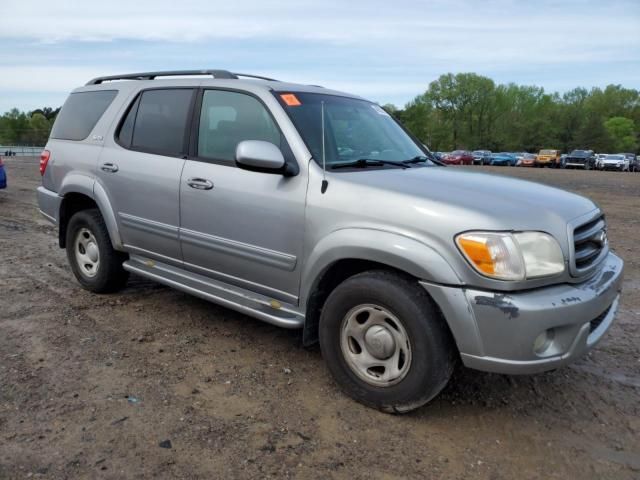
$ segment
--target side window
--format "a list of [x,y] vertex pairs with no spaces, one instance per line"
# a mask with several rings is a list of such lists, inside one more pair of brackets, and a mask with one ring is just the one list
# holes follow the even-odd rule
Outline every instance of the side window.
[[198,147],[197,156],[201,157],[232,162],[235,160],[235,152],[237,144],[244,140],[261,140],[270,142],[281,148],[281,134],[269,113],[261,103],[252,96],[236,92],[213,90],[206,90],[203,95],[199,124]]
[[144,91],[132,105],[120,128],[117,139],[124,147],[169,155],[177,155],[185,153],[186,138],[189,109],[193,93],[193,89],[159,89]]
[[118,139],[121,145],[130,148],[132,140],[133,133],[133,129],[138,108],[140,101],[140,96],[138,96],[135,102],[130,107],[126,117],[120,128]]
[[55,121],[51,134],[51,138],[78,141],[83,140],[88,136],[117,94],[117,90],[98,90],[93,91],[73,93],[68,97]]

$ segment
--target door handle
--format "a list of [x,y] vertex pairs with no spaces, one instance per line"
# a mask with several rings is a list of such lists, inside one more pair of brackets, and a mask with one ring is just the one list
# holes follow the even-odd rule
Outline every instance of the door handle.
[[118,169],[119,169],[117,165],[112,163],[103,163],[101,166],[101,170],[108,172],[114,173],[118,171]]
[[202,190],[209,190],[213,188],[214,184],[210,181],[206,179],[200,178],[190,178],[187,180],[187,184],[192,188]]

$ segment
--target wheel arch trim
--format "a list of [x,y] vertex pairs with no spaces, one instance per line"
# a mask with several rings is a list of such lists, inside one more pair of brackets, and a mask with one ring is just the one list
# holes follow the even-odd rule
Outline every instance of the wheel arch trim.
[[[111,203],[104,187],[92,177],[78,173],[71,173],[66,176],[62,183],[59,193],[62,198],[60,209],[65,208],[64,197],[70,194],[80,194],[89,198],[95,202],[106,224],[110,239],[113,247],[118,250],[123,250],[123,243],[119,233],[115,213],[112,208]],[[61,211],[57,217],[61,219]],[[60,228],[65,228],[61,224]]]

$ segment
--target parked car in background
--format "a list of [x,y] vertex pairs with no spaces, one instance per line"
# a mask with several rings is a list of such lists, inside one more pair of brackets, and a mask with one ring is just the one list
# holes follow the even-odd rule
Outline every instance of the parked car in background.
[[603,153],[598,153],[600,154],[596,154],[596,168],[598,169],[602,169],[602,163],[603,159],[609,154]]
[[536,155],[531,153],[525,153],[522,158],[519,164],[519,166],[526,167],[535,167]]
[[512,153],[506,152],[502,152],[498,153],[495,153],[491,155],[490,165],[499,166],[515,166],[517,162],[516,157]]
[[445,164],[452,165],[472,165],[474,161],[474,158],[471,152],[462,150],[456,150],[443,156],[442,160]]
[[561,166],[561,151],[554,149],[541,149],[537,156],[536,165],[538,167],[550,167],[555,168]]
[[6,173],[2,159],[2,157],[0,157],[0,189],[3,189],[7,187],[7,178]]
[[629,162],[628,169],[629,172],[635,172],[639,170],[639,167],[637,158],[635,154],[631,153],[625,153],[623,154],[628,161]]
[[582,168],[586,170],[596,169],[596,157],[595,153],[591,150],[574,150],[565,157],[564,163],[565,167],[570,168]]
[[475,150],[477,151],[473,151],[473,164],[476,165],[482,165],[489,164],[491,158],[491,154],[492,152],[488,150]]
[[601,169],[606,170],[629,171],[629,159],[623,154],[609,154],[602,160]]

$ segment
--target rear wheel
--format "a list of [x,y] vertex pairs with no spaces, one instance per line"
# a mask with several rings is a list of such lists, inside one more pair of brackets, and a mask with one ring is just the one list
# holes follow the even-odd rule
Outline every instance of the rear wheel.
[[99,210],[95,209],[90,209],[75,213],[69,221],[66,233],[66,243],[67,257],[76,278],[83,288],[96,293],[107,293],[116,291],[124,287],[128,278],[128,272],[121,266],[127,258],[126,254],[113,249],[107,229]]
[[335,380],[348,395],[365,405],[391,413],[404,413],[422,406],[438,394],[448,382],[454,367],[457,354],[450,333],[442,317],[425,290],[413,279],[389,271],[370,271],[351,277],[338,286],[331,294],[324,305],[320,321],[320,344],[323,356]]

